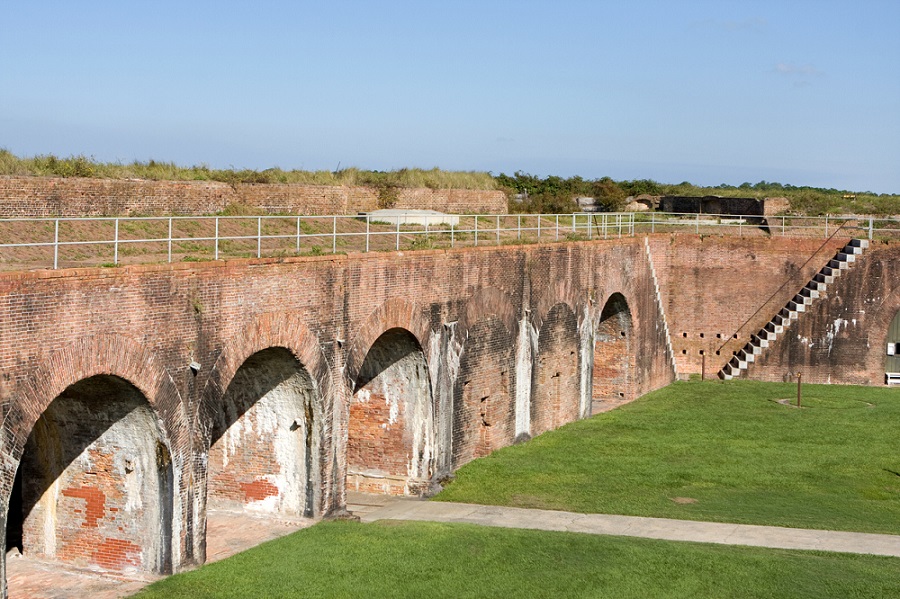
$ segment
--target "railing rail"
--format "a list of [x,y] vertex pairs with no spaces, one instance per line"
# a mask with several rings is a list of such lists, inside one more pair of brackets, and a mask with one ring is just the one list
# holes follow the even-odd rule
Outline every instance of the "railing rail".
[[394,251],[413,249],[622,238],[644,233],[683,232],[696,234],[813,236],[827,238],[840,226],[850,235],[900,237],[900,219],[867,217],[823,217],[679,214],[650,212],[646,213],[615,213],[450,215],[425,217],[414,212],[378,221],[371,215],[348,216],[338,215],[316,216],[276,215],[188,217],[95,217],[0,219],[0,268],[52,268],[93,265],[117,265],[121,263],[217,260],[225,258],[300,255],[347,252]]

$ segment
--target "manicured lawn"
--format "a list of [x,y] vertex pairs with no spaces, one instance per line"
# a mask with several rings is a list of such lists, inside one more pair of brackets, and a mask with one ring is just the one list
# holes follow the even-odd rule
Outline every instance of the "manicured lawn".
[[326,522],[248,551],[227,560],[163,580],[137,595],[142,598],[195,599],[226,597],[445,597],[450,598],[493,597],[692,598],[753,598],[900,597],[900,559],[878,557],[734,547],[549,532],[499,529],[464,525],[400,522],[374,523]]
[[796,385],[737,381],[727,382],[679,382],[613,411],[575,423],[468,464],[457,472],[457,479],[435,498],[440,500],[589,512],[900,534],[900,390],[841,386],[804,385],[804,409],[782,405],[773,400],[796,397]]

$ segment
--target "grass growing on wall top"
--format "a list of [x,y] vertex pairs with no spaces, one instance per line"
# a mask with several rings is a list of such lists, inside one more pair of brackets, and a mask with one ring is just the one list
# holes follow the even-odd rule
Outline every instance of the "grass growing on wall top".
[[146,162],[135,161],[129,164],[99,162],[84,156],[61,158],[51,155],[42,155],[29,158],[21,158],[4,149],[0,149],[0,175],[80,177],[185,181],[189,180],[222,182],[231,184],[276,183],[293,183],[315,185],[332,185],[365,186],[388,189],[393,188],[417,188],[490,190],[497,189],[494,180],[489,173],[472,171],[446,171],[436,168],[430,170],[414,168],[389,171],[376,171],[347,168],[335,171],[323,171],[283,170],[276,167],[260,171],[249,169],[213,169],[204,165],[185,167],[169,162],[150,161]]
[[160,581],[136,596],[141,598],[198,599],[225,597],[360,597],[421,598],[521,597],[536,598],[587,597],[596,598],[759,598],[886,597],[900,594],[900,559],[892,558],[721,546],[554,532],[488,528],[465,525],[401,522],[358,523],[327,522],[260,546],[226,560]]
[[900,424],[900,392],[892,389],[843,386],[804,385],[804,408],[784,406],[775,400],[796,398],[796,385],[737,381],[727,382],[679,382],[615,410],[567,426],[465,465],[437,500],[589,512],[900,534],[900,454],[897,437]]

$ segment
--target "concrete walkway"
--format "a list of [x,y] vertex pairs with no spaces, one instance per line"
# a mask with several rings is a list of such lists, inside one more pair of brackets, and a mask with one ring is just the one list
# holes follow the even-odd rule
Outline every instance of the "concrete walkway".
[[443,502],[434,502],[405,498],[392,498],[350,493],[348,497],[348,508],[365,522],[389,519],[473,524],[489,526],[650,538],[655,539],[791,549],[842,552],[900,557],[900,536],[890,535],[706,522],[643,517],[579,513]]

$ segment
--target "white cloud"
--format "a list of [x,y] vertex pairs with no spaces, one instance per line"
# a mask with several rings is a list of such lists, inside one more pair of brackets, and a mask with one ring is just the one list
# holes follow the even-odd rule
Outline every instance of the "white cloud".
[[775,65],[775,71],[780,74],[788,76],[816,76],[823,75],[824,73],[812,65],[799,65],[790,63],[780,62]]

